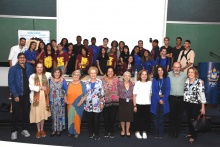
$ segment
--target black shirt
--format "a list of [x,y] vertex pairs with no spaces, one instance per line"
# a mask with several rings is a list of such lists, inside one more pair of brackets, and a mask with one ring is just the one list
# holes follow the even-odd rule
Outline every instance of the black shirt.
[[79,54],[83,46],[82,44],[78,46],[76,43],[74,46],[73,44],[73,52],[75,55],[76,56]]
[[180,46],[182,47],[179,49],[178,49],[175,47],[173,47],[172,52],[173,55],[172,55],[174,59],[174,63],[177,62],[179,55],[182,50],[185,50],[184,46]]
[[168,54],[172,53],[172,47],[170,46],[169,45],[167,49],[165,46],[163,46],[160,48],[160,52],[164,47],[166,49],[167,53]]
[[26,72],[26,68],[21,67],[22,71],[23,79],[23,95],[25,95],[29,94],[29,86],[27,74]]

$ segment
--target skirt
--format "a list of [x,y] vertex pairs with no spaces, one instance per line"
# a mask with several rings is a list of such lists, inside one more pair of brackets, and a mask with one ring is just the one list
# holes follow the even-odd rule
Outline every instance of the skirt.
[[119,121],[122,122],[133,122],[133,100],[129,100],[129,102],[126,102],[126,99],[119,98],[119,111],[118,109],[119,117]]

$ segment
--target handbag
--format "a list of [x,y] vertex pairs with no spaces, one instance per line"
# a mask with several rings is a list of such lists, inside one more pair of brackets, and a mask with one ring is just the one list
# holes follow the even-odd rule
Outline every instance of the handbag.
[[192,122],[193,127],[195,131],[200,132],[210,132],[211,130],[211,118],[209,117],[204,116],[206,115],[199,114],[197,118],[198,119],[193,119]]

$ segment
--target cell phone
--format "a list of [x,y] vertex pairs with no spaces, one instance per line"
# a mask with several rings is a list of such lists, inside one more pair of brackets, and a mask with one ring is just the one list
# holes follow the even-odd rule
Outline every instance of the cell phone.
[[149,42],[152,43],[152,38],[149,38]]

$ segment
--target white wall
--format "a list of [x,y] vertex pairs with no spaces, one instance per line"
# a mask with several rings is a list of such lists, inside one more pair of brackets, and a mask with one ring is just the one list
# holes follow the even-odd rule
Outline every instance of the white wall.
[[75,43],[76,37],[77,35],[81,35],[83,39],[89,39],[90,42],[91,37],[96,37],[97,41],[97,45],[102,45],[102,39],[106,37],[110,40],[109,47],[112,40],[123,41],[129,46],[131,51],[135,45],[137,45],[138,40],[144,40],[144,47],[151,50],[151,45],[149,42],[149,38],[155,39],[159,39],[159,44],[161,47],[163,39],[166,26],[165,22],[166,18],[167,0],[63,0],[57,0],[57,39],[59,43],[62,38],[68,38],[69,42]]

